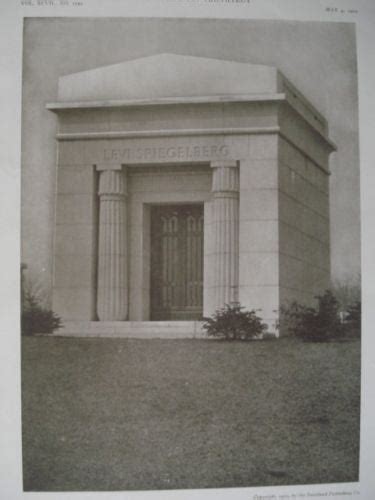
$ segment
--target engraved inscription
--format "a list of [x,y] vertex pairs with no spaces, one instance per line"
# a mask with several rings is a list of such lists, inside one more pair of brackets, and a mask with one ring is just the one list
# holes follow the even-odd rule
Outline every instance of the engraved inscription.
[[210,159],[213,158],[227,158],[229,154],[228,146],[224,145],[214,145],[210,146],[181,146],[163,147],[129,148],[116,149],[112,148],[104,150],[103,159],[106,161],[122,161],[127,162],[145,160],[143,161],[164,160],[168,161],[177,160]]

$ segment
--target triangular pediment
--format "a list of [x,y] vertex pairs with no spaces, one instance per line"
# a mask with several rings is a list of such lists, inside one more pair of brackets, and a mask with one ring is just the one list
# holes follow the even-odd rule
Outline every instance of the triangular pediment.
[[60,101],[84,101],[133,100],[186,97],[276,93],[278,85],[278,73],[276,67],[250,64],[218,59],[164,53],[141,58],[63,76],[59,80],[59,88],[58,97]]

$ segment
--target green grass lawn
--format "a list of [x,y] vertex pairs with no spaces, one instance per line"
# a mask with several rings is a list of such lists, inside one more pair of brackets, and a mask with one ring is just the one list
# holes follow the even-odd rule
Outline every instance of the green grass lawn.
[[325,344],[307,343],[288,339],[276,341],[230,342],[203,340],[150,340],[31,337],[22,339],[23,395],[23,454],[25,490],[117,490],[224,487],[358,481],[360,391],[360,344],[358,340]]

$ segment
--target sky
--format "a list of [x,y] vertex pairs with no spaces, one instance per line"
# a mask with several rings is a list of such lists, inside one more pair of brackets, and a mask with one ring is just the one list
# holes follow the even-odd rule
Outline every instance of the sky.
[[357,280],[360,273],[360,220],[357,74],[355,27],[349,23],[269,21],[252,20],[134,18],[27,18],[24,27],[22,126],[22,184],[21,188],[22,248],[22,261],[26,263],[37,287],[48,292],[52,281],[52,259],[56,149],[56,116],[45,108],[46,103],[56,101],[58,76],[165,52],[223,59],[257,64],[274,65],[295,85],[328,120],[330,138],[337,146],[337,151],[331,155],[330,197],[331,201],[331,256],[332,278],[336,281],[344,282]]

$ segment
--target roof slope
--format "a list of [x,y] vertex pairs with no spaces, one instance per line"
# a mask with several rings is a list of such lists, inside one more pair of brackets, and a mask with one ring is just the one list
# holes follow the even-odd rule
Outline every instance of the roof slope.
[[270,66],[249,64],[217,59],[164,53],[141,58],[60,77],[58,96],[59,101],[132,100],[153,99],[173,97],[212,96],[221,95],[254,94],[277,93],[277,68]]

